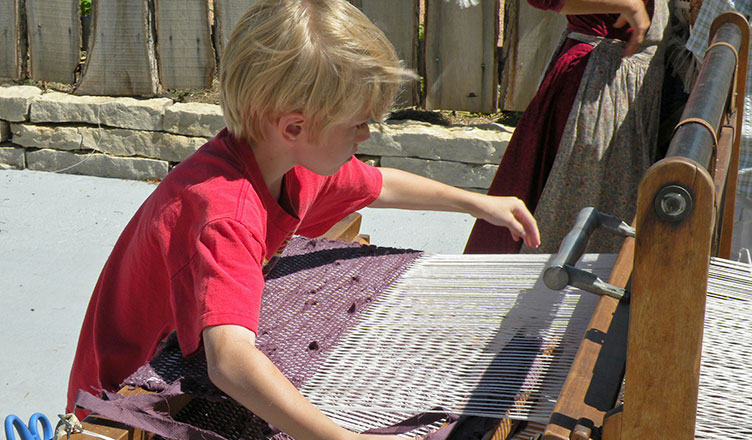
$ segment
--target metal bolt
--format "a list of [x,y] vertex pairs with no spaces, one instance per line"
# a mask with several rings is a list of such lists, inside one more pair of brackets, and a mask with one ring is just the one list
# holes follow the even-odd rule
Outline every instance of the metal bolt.
[[664,194],[661,200],[661,207],[664,213],[672,217],[678,216],[682,214],[686,209],[687,203],[683,196],[684,195],[674,192]]
[[680,184],[668,184],[660,189],[656,195],[654,201],[654,208],[658,217],[664,221],[671,222],[679,222],[685,219],[689,215],[692,210],[693,202],[693,198],[692,194],[687,188]]

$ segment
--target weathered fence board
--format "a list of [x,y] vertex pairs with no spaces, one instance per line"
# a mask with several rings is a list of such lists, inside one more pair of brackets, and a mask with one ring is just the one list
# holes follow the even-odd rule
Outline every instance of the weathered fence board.
[[[395,47],[398,57],[405,62],[406,67],[418,71],[418,46],[419,9],[418,0],[352,0],[353,4],[361,9],[372,22],[383,31]],[[413,81],[405,85],[404,90],[398,98],[397,105],[402,106],[412,106],[418,103],[418,84]]]
[[21,5],[20,0],[2,0],[0,3],[0,78],[15,79],[23,79],[25,75],[26,46],[24,22],[21,15]]
[[28,29],[29,61],[30,77],[35,80],[68,83],[73,83],[75,79],[75,70],[80,60],[81,38],[80,0],[26,0],[26,6]]
[[77,85],[74,93],[79,94],[125,96],[153,96],[160,91],[152,29],[151,16],[148,0],[94,0],[92,6],[92,39],[87,59],[83,71],[83,76]]
[[215,37],[217,49],[220,61],[223,54],[225,45],[229,39],[234,28],[237,23],[247,10],[251,6],[256,2],[253,0],[215,0],[216,33]]
[[498,78],[496,55],[497,49],[499,0],[479,0],[463,8],[455,1],[447,2],[439,0],[426,3],[427,10],[425,27],[426,67],[426,108],[430,110],[439,109],[449,109],[491,113],[496,111]]
[[193,1],[179,0],[155,0],[156,6],[157,48],[160,77],[163,87],[168,89],[187,88],[210,88],[212,77],[216,67],[214,51],[211,40],[208,5],[206,0]]
[[556,49],[566,25],[566,20],[564,16],[550,11],[545,11],[533,8],[524,0],[507,0],[508,7],[506,11],[504,48],[505,56],[501,86],[502,94],[500,107],[504,110],[515,111],[523,111],[537,91],[539,83],[553,53]]

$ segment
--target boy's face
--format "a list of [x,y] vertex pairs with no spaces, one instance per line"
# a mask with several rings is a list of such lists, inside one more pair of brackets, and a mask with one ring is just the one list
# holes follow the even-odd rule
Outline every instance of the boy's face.
[[358,145],[370,137],[368,123],[371,113],[364,111],[343,123],[332,125],[316,142],[308,144],[299,157],[299,164],[320,175],[333,175],[356,153]]

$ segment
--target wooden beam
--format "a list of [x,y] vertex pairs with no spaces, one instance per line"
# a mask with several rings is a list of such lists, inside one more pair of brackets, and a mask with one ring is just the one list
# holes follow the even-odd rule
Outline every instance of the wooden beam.
[[[681,157],[671,157],[658,162],[648,170],[639,188],[636,227],[635,265],[633,274],[624,394],[624,408],[621,423],[621,439],[659,440],[668,437],[679,440],[694,438],[705,305],[711,241],[715,219],[713,182],[708,172],[694,161]],[[665,192],[667,185],[681,185],[689,191],[693,204],[687,207],[689,214],[685,219],[663,220],[657,207],[677,193]]]
[[[626,348],[628,305],[607,296],[602,296],[597,305],[574,360],[543,436],[543,440],[561,440],[570,439],[572,432],[578,425],[595,427],[602,426],[606,413],[614,406],[623,375],[626,356]],[[632,269],[635,241],[631,238],[626,238],[608,281],[612,285],[623,288],[627,286]]]
[[719,241],[717,251],[717,255],[723,258],[730,258],[732,238],[734,210],[736,194],[735,190],[737,186],[741,135],[745,106],[747,72],[749,68],[750,29],[746,19],[738,14],[732,13],[725,13],[714,22],[710,35],[711,40],[715,30],[722,24],[728,22],[736,23],[742,32],[742,37],[739,51],[735,77],[736,82],[732,87],[734,94],[730,100],[732,108],[729,124],[733,129],[731,152],[729,162],[729,170],[726,185],[734,190],[723,193],[723,205],[721,210],[723,217],[721,221]]
[[356,212],[347,216],[347,217],[336,224],[322,236],[325,238],[333,240],[348,241],[346,242],[354,241],[358,236],[362,218],[361,214]]

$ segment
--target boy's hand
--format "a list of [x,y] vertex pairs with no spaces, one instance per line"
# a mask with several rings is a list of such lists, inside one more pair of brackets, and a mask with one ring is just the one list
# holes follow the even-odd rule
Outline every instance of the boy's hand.
[[533,248],[537,248],[540,244],[540,235],[536,221],[525,205],[520,199],[513,197],[483,196],[486,197],[485,202],[481,207],[481,211],[476,217],[495,225],[506,227],[510,232],[514,240],[517,241],[522,237],[526,246]]
[[423,177],[403,171],[389,168],[378,168],[382,174],[382,192],[370,207],[380,208],[422,209],[439,211],[464,212],[495,225],[508,228],[515,241],[522,237],[526,245],[536,249],[540,244],[540,236],[536,221],[521,200],[515,197],[501,197],[485,195],[457,188]]

